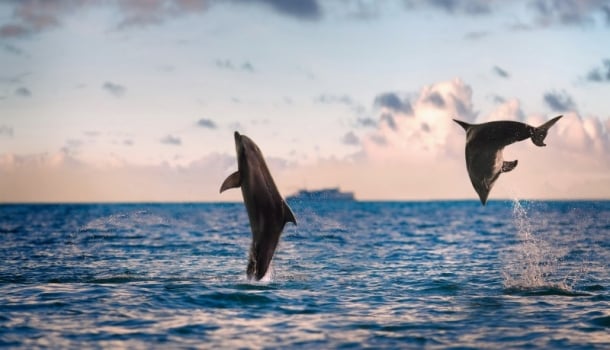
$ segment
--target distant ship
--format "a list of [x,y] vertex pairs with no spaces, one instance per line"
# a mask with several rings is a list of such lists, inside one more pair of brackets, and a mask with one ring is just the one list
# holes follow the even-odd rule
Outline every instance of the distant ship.
[[291,195],[286,198],[288,200],[331,200],[350,201],[354,201],[355,197],[353,192],[343,192],[338,189],[340,188],[328,188],[330,189],[310,190],[300,190],[295,194]]

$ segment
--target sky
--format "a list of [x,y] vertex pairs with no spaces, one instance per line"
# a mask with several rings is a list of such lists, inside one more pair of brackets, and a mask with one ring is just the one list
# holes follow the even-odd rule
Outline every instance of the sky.
[[293,1],[271,0],[0,0],[0,202],[237,201],[242,197],[238,189],[219,194],[220,183],[237,168],[233,131],[252,137],[262,151],[280,192],[286,197],[300,189],[336,187],[353,192],[360,200],[478,199],[469,180],[464,160],[465,132],[452,118],[474,123],[496,120],[516,120],[536,126],[557,115],[565,115],[550,131],[543,149],[526,140],[504,149],[504,160],[520,160],[516,169],[499,177],[489,199],[610,199],[610,0],[411,0],[309,0]]

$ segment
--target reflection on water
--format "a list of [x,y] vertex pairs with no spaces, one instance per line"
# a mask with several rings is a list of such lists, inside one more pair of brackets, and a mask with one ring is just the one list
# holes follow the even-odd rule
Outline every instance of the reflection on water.
[[251,235],[243,204],[0,206],[0,256],[4,262],[0,268],[0,346],[71,348],[103,347],[112,348],[251,348],[274,347],[334,348],[339,347],[407,348],[420,347],[531,348],[610,347],[610,304],[608,265],[610,254],[610,203],[606,202],[490,202],[486,208],[475,202],[365,203],[291,203],[300,226],[287,226],[273,263],[274,276],[266,282],[247,282],[245,271]]

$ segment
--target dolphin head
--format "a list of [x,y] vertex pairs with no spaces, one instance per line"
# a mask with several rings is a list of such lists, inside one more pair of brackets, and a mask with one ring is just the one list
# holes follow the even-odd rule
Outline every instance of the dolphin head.
[[236,152],[238,156],[243,153],[243,150],[242,137],[238,131],[235,131],[234,134],[235,144]]
[[245,135],[238,133],[236,130],[234,134],[236,151],[238,159],[238,162],[244,161],[247,159],[257,159],[262,157],[261,153],[258,147],[250,138]]

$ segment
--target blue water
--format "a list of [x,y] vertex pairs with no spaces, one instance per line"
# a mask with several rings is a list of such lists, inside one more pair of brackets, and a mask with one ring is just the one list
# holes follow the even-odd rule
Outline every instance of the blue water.
[[287,225],[273,262],[273,277],[267,282],[248,282],[245,273],[251,235],[244,204],[0,205],[0,346],[20,348],[268,348],[610,348],[610,202],[491,202],[484,208],[476,201],[391,203],[338,202],[290,203],[300,225]]

